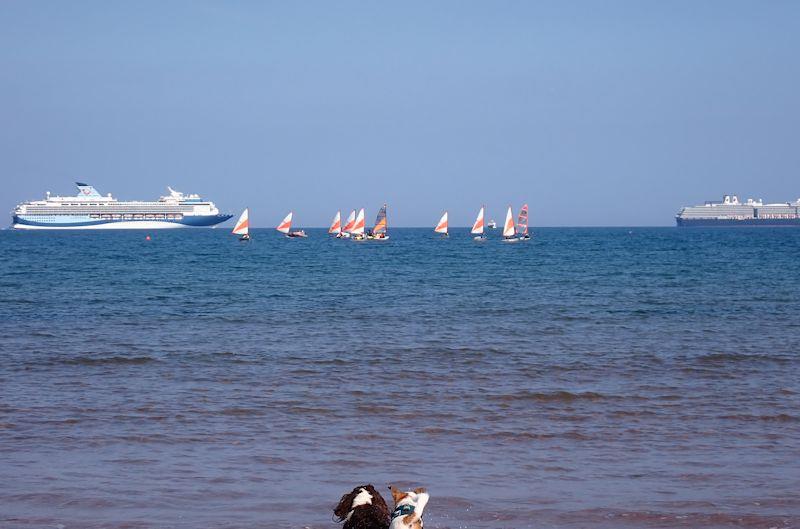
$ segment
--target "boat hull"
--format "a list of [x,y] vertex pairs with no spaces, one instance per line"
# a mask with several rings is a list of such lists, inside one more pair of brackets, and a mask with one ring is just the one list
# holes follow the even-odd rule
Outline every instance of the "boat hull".
[[23,230],[126,230],[137,229],[141,230],[172,229],[192,227],[211,227],[231,219],[232,215],[186,216],[178,220],[168,219],[164,220],[136,219],[93,219],[89,217],[75,216],[63,219],[58,222],[44,222],[16,215],[12,219],[12,228]]
[[676,222],[678,227],[751,227],[755,226],[768,227],[800,227],[800,218],[775,219],[765,218],[730,219],[714,218],[696,218],[690,219],[677,217]]

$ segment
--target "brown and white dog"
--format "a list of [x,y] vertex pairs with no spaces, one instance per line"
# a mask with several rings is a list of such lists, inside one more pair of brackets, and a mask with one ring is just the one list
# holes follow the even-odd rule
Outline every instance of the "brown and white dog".
[[395,504],[394,510],[391,515],[390,529],[423,529],[423,524],[422,517],[424,509],[429,499],[429,495],[424,488],[417,488],[411,491],[403,492],[390,485],[390,488]]
[[390,515],[386,502],[383,498],[371,484],[366,484],[355,488],[343,496],[334,510],[334,514],[339,522],[344,522],[343,529],[389,529]]

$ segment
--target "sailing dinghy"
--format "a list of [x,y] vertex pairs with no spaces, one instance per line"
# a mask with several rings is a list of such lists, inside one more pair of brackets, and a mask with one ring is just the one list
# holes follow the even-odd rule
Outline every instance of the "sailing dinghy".
[[482,206],[479,211],[476,219],[471,231],[472,234],[475,235],[474,240],[479,241],[485,241],[486,237],[484,233],[484,216],[485,208],[486,207]]
[[342,231],[341,226],[341,215],[339,210],[337,212],[328,231],[329,234],[333,234],[338,238],[342,237],[341,236]]
[[364,208],[361,208],[358,213],[355,219],[353,226],[349,232],[352,236],[352,240],[361,241],[365,240],[365,219],[364,221],[365,213]]
[[528,205],[524,204],[521,209],[519,213],[517,224],[517,233],[520,234],[519,239],[521,241],[525,241],[530,240],[531,237],[528,231]]
[[388,205],[384,204],[378,212],[375,225],[368,236],[369,239],[374,240],[389,240],[386,210]]
[[516,234],[512,210],[511,206],[509,206],[507,212],[503,230],[503,242],[517,242],[518,240]]
[[443,237],[449,237],[448,228],[448,213],[446,210],[439,221],[434,230],[435,233],[443,234]]
[[276,229],[280,232],[284,234],[288,238],[303,238],[307,237],[306,233],[303,230],[291,231],[291,227],[293,215],[293,212],[289,212],[282,222],[278,225]]
[[348,217],[346,222],[342,228],[341,232],[337,237],[346,238],[350,238],[356,221],[356,211],[352,210]]
[[250,241],[249,228],[249,208],[245,208],[232,231],[232,233],[240,236],[239,239],[241,241]]

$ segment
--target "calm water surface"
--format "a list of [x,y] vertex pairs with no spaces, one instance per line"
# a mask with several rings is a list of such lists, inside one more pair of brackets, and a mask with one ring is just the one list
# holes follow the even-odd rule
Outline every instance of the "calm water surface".
[[335,528],[330,511],[341,494],[360,482],[427,486],[433,496],[425,515],[428,528],[800,527],[800,229],[632,229],[541,229],[530,244],[474,243],[464,229],[440,241],[427,230],[394,230],[390,242],[331,241],[318,229],[306,240],[286,240],[271,230],[256,230],[251,244],[240,243],[225,230],[143,233],[0,233],[0,527],[119,528]]

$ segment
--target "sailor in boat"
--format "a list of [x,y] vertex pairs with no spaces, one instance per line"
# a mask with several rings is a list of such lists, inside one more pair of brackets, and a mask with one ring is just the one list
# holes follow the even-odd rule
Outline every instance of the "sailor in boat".
[[304,230],[298,230],[290,232],[289,232],[286,237],[295,238],[303,238],[307,237],[307,235]]
[[233,228],[232,233],[240,236],[239,239],[241,241],[250,241],[249,228],[249,208],[245,208],[236,224]]

